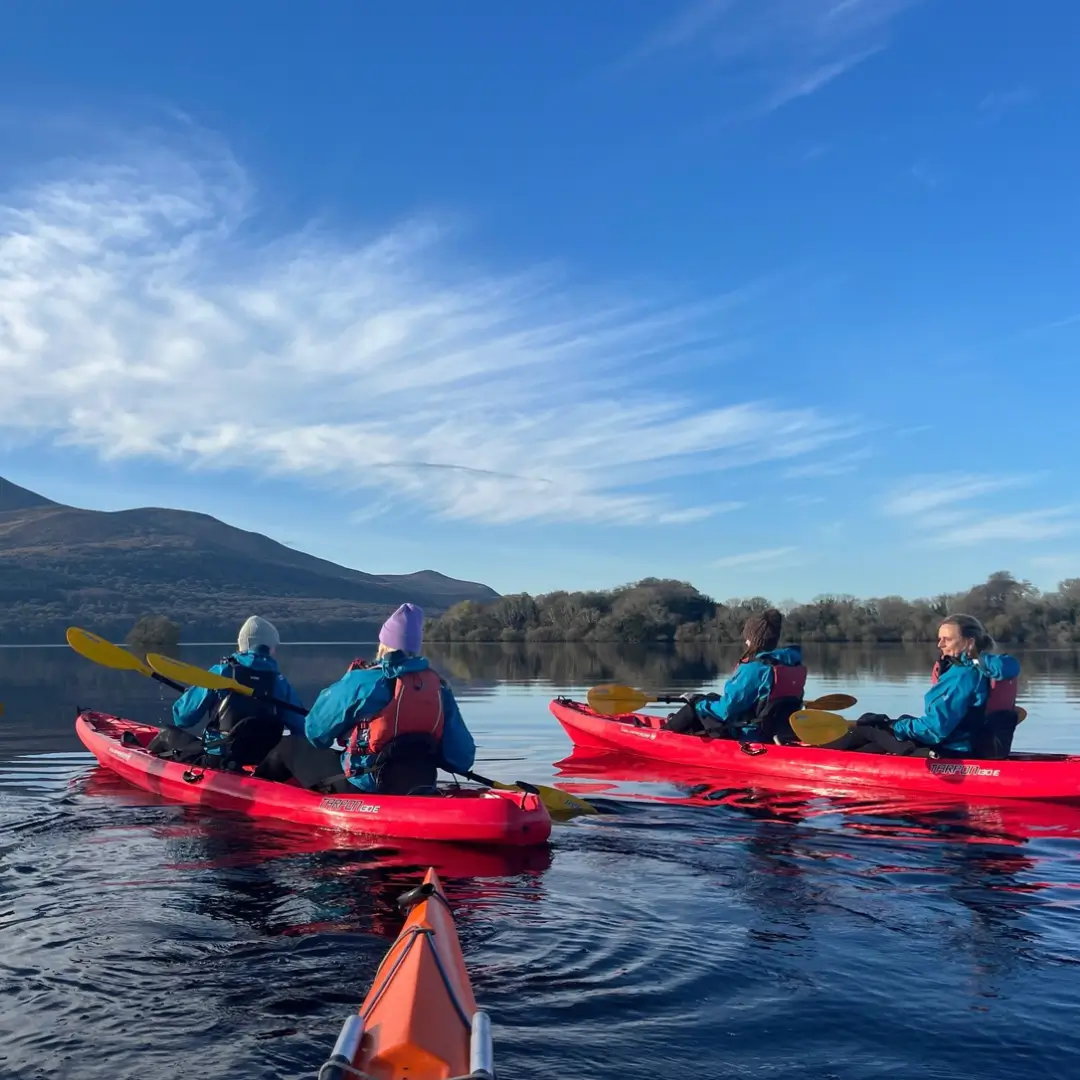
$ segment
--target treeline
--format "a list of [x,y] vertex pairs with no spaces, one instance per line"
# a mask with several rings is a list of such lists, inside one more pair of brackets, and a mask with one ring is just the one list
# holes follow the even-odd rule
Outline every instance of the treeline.
[[[676,642],[740,643],[744,621],[751,614],[775,605],[760,597],[717,602],[684,581],[650,578],[607,591],[506,595],[491,603],[462,602],[426,624],[425,635],[431,641],[515,642],[602,641],[633,643]],[[783,640],[828,643],[919,643],[936,641],[938,625],[945,614],[960,611],[976,615],[999,643],[1015,646],[1069,647],[1080,644],[1080,577],[1063,580],[1056,591],[1046,593],[1002,570],[964,592],[914,600],[893,596],[864,600],[847,595],[826,595],[785,610]]]
[[254,612],[272,620],[286,641],[353,641],[374,638],[389,611],[376,605],[355,605],[312,598],[232,593],[198,592],[177,584],[172,590],[166,585],[152,591],[132,589],[118,601],[70,598],[62,601],[8,602],[0,587],[0,644],[62,644],[67,627],[77,625],[115,641],[124,641],[135,622],[148,612],[165,612],[169,620],[181,627],[183,641],[231,641],[246,618]]

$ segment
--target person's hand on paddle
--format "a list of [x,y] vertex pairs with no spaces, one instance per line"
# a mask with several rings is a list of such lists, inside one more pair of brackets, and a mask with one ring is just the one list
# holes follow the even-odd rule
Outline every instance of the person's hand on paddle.
[[892,723],[892,719],[886,714],[868,712],[861,715],[855,722],[855,726],[890,727]]

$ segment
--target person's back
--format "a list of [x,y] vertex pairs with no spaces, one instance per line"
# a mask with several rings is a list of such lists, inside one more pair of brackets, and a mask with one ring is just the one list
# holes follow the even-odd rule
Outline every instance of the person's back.
[[[387,705],[360,721],[352,728],[342,760],[343,770],[357,788],[391,794],[432,787],[443,756],[447,714],[458,713],[452,692],[423,656],[382,646],[375,666],[340,681],[335,693],[325,704],[333,714],[342,698],[354,702],[365,700],[369,710],[381,694],[389,694]],[[312,744],[320,745],[320,724],[323,711],[321,705],[305,727]]]
[[979,658],[979,662],[989,679],[989,690],[980,716],[972,718],[971,747],[972,755],[984,759],[1002,759],[1009,755],[1016,726],[1019,720],[1016,703],[1020,662],[1013,656],[1003,653],[984,653]]
[[204,737],[204,745],[208,755],[218,758],[222,765],[248,766],[257,764],[279,743],[288,728],[302,734],[302,717],[297,713],[291,714],[296,719],[290,724],[287,719],[290,713],[267,699],[288,700],[299,706],[299,699],[286,678],[280,672],[275,659],[263,646],[253,650],[238,651],[225,657],[212,669],[252,689],[254,697],[230,691],[225,693],[209,708],[209,719]]
[[778,646],[783,617],[778,610],[770,609],[748,619],[742,630],[746,649],[720,695],[697,696],[683,709],[668,718],[664,729],[685,733],[702,731],[715,737],[735,738],[748,741],[788,741],[793,738],[788,722],[791,716],[802,704],[806,675],[800,645]]
[[[212,673],[232,678],[255,691],[255,696],[191,687],[172,705],[172,727],[164,728],[148,747],[152,752],[189,762],[197,761],[213,768],[239,768],[258,764],[281,740],[287,728],[298,735],[303,733],[303,718],[299,712],[283,709],[266,699],[272,697],[302,708],[301,700],[285,676],[280,673],[274,653],[281,639],[272,623],[258,616],[250,616],[238,633],[237,650],[209,668]],[[205,715],[207,722],[200,738],[192,732]]]
[[[415,605],[403,604],[387,619],[380,631],[378,653],[374,664],[354,662],[341,678],[320,693],[306,717],[306,742],[286,746],[286,741],[257,771],[257,776],[280,781],[292,779],[304,787],[325,792],[399,794],[432,790],[439,767],[462,774],[472,768],[476,747],[458,709],[452,690],[421,654],[423,611]],[[345,743],[344,751],[332,749],[339,740]]]

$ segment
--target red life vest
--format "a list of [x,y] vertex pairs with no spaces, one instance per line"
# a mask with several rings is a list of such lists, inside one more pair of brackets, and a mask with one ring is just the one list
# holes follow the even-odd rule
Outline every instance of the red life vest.
[[[1016,707],[1016,678],[991,678],[987,675],[990,680],[990,691],[982,710],[987,713],[1002,713]],[[941,660],[934,660],[934,669],[930,674],[930,685],[935,687],[942,674],[942,664]]]
[[[393,698],[387,706],[373,717],[360,723],[353,731],[349,746],[349,759],[359,754],[376,754],[386,749],[394,738],[406,735],[426,735],[437,743],[441,740],[444,723],[444,715],[441,691],[441,681],[435,670],[428,669],[420,671],[403,673],[396,678]],[[366,748],[360,745],[360,734],[367,731]]]
[[[990,715],[997,712],[1015,710],[1018,685],[1018,680],[1014,678],[998,680],[988,677],[990,682],[990,689],[986,703],[980,710],[983,715]],[[941,661],[937,660],[934,665],[932,671],[932,686],[938,683],[941,673]]]
[[773,666],[773,684],[768,700],[770,704],[777,700],[794,698],[800,702],[803,700],[807,671],[805,665],[801,664],[791,666],[778,664]]
[[[756,715],[762,715],[774,702],[784,699],[795,699],[802,703],[807,673],[806,665],[783,665],[765,660],[759,662],[769,663],[773,672],[773,682],[768,698],[758,707]],[[733,670],[737,671],[741,664],[758,661],[757,656],[746,660],[740,660]]]

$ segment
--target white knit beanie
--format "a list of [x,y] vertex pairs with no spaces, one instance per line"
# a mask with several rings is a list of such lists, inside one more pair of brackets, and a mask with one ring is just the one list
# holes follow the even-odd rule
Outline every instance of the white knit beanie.
[[240,629],[237,640],[238,651],[243,652],[253,651],[260,646],[264,646],[269,650],[275,649],[280,643],[279,633],[273,624],[260,616],[254,615],[248,618]]

